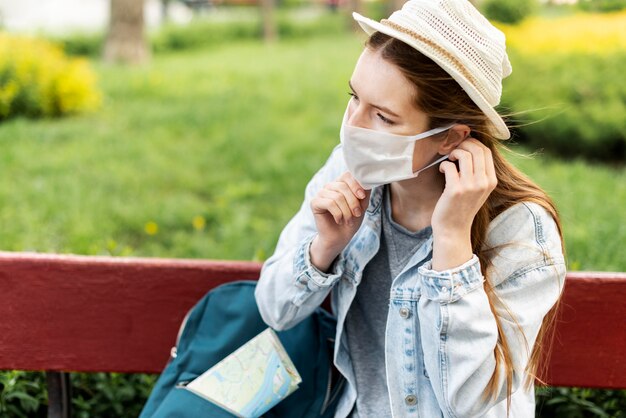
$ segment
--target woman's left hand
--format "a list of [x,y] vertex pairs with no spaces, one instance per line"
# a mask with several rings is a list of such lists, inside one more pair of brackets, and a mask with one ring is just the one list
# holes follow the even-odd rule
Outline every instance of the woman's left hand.
[[[434,242],[433,255],[433,268],[437,270],[455,267],[469,260],[472,254],[470,236],[471,226],[475,216],[497,184],[497,180],[491,150],[474,138],[468,138],[449,154],[449,161],[441,162],[439,169],[445,176],[445,185],[444,190],[434,209],[431,222]],[[453,161],[458,161],[458,170]],[[438,246],[441,254],[436,254]],[[440,259],[445,255],[445,260]]]

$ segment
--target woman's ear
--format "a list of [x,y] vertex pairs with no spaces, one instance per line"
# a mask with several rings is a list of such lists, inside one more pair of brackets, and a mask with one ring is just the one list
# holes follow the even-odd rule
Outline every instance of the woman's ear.
[[439,145],[439,153],[443,155],[448,154],[457,147],[461,142],[469,137],[471,130],[468,125],[462,124],[457,124],[448,130],[448,134]]

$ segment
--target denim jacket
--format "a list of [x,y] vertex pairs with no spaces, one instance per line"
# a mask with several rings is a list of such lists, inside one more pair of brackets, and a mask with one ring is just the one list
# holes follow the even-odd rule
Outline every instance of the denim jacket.
[[[497,396],[484,402],[481,396],[495,370],[494,349],[498,336],[497,326],[489,304],[478,259],[475,255],[463,265],[444,271],[431,270],[432,242],[432,237],[412,257],[399,275],[393,279],[389,296],[389,307],[385,333],[385,371],[393,417],[459,417],[507,417],[506,380],[501,372],[496,380]],[[382,187],[374,188],[362,225],[334,263],[329,274],[322,273],[310,263],[309,246],[317,231],[309,202],[323,186],[346,171],[340,144],[307,186],[303,204],[281,233],[275,252],[264,264],[255,294],[261,315],[267,324],[277,330],[290,328],[308,315],[331,293],[331,306],[337,317],[334,364],[347,381],[335,415],[340,418],[348,417],[358,394],[343,324],[356,292],[365,266],[378,251],[381,231]],[[524,371],[543,318],[560,296],[564,284],[565,266],[560,239],[555,222],[543,208],[533,203],[521,203],[508,208],[489,224],[485,246],[496,249],[488,273],[489,280],[499,298],[507,307],[496,306],[511,352],[514,368],[510,417],[533,417],[535,408],[534,391],[523,389]]]

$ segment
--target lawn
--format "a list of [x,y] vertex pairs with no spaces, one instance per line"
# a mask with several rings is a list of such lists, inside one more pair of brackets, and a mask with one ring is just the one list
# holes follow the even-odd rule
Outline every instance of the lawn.
[[[2,176],[0,183],[0,249],[65,253],[264,260],[271,253],[281,228],[300,205],[305,184],[338,141],[338,129],[347,99],[347,83],[363,39],[344,36],[332,39],[285,41],[273,46],[252,42],[156,56],[150,66],[131,69],[99,65],[97,69],[105,98],[102,109],[96,113],[60,119],[41,120],[13,119],[0,124]],[[532,159],[514,156],[514,161],[554,196],[563,217],[570,270],[626,270],[626,261],[619,245],[626,243],[626,215],[621,204],[626,201],[626,170],[601,166],[537,155]]]
[[151,67],[132,69],[98,67],[105,98],[104,108],[96,114],[56,120],[11,120],[1,125],[3,178],[0,182],[0,198],[4,203],[0,209],[1,247],[7,250],[155,256],[242,259],[263,258],[271,251],[281,227],[298,206],[305,183],[336,143],[338,127],[347,96],[347,80],[359,48],[357,39],[347,38],[334,41],[305,42],[264,47],[254,43],[155,58]]

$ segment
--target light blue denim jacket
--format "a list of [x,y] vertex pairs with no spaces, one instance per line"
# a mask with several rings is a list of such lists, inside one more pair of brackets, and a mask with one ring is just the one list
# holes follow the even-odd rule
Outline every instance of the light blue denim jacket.
[[[459,417],[507,417],[506,382],[501,372],[497,382],[497,398],[488,402],[481,401],[481,396],[495,370],[494,349],[498,336],[496,324],[483,284],[484,280],[477,256],[457,268],[439,272],[430,269],[432,238],[414,254],[401,273],[393,279],[389,297],[389,307],[385,333],[385,368],[393,417]],[[255,294],[261,315],[267,324],[277,330],[290,328],[311,313],[331,293],[331,305],[337,317],[337,325],[334,363],[347,381],[335,417],[348,417],[357,396],[353,371],[344,328],[346,315],[357,290],[365,266],[378,251],[381,231],[382,187],[373,189],[363,223],[356,234],[335,262],[330,274],[321,273],[310,263],[309,246],[317,231],[309,202],[323,186],[347,170],[338,145],[326,163],[307,185],[303,205],[281,233],[275,252],[264,264]],[[533,417],[535,408],[534,391],[523,390],[524,370],[543,318],[559,297],[564,283],[565,267],[560,238],[554,221],[544,209],[534,203],[520,203],[504,211],[492,221],[488,229],[486,247],[497,249],[487,276],[506,307],[496,306],[512,355],[514,370],[510,417]],[[512,313],[526,336],[525,342],[508,312]]]

